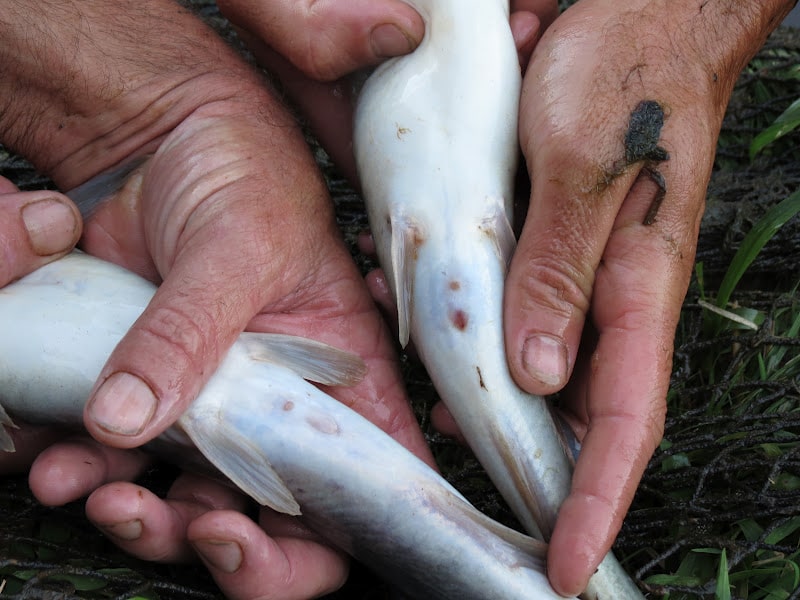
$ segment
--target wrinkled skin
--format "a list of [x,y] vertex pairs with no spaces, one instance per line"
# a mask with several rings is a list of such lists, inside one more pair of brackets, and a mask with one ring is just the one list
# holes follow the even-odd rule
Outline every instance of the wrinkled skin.
[[[143,154],[155,153],[122,190],[83,227],[82,249],[125,266],[161,285],[152,303],[108,360],[86,411],[86,425],[95,439],[70,439],[51,446],[57,433],[23,429],[16,438],[20,453],[0,456],[0,473],[30,469],[30,487],[42,503],[55,506],[88,495],[86,515],[121,547],[144,559],[179,562],[200,556],[230,598],[310,598],[340,587],[347,574],[347,561],[293,521],[263,510],[257,523],[242,514],[246,501],[230,490],[190,475],[179,478],[163,500],[129,482],[146,468],[148,459],[134,448],[165,430],[193,398],[241,330],[283,332],[317,339],[363,356],[370,371],[365,381],[351,388],[331,390],[338,399],[359,411],[427,461],[432,459],[407,403],[390,336],[338,232],[325,186],[297,125],[259,77],[198,20],[169,0],[148,0],[133,7],[97,1],[42,3],[19,0],[9,4],[0,19],[4,67],[0,77],[0,139],[50,175],[62,191],[71,189],[111,166]],[[5,179],[0,186],[2,284],[68,252],[82,232],[75,206],[54,192],[19,192]]]
[[[638,0],[622,5],[612,0],[583,0],[557,18],[539,41],[530,25],[552,21],[553,3],[512,1],[512,25],[526,70],[520,112],[520,143],[532,181],[530,205],[506,285],[505,328],[509,364],[517,383],[533,394],[549,394],[562,390],[562,406],[583,443],[571,493],[561,510],[548,555],[548,574],[556,591],[576,595],[612,544],[648,460],[662,435],[675,329],[693,265],[698,230],[722,117],[738,73],[794,4],[788,0],[751,3],[734,0]],[[258,3],[232,0],[219,4],[242,30],[256,55],[278,74],[346,174],[354,175],[349,139],[351,104],[346,83],[320,84],[346,74],[356,64],[373,64],[357,52],[321,52],[322,48],[364,49],[369,38],[358,27],[310,29],[325,40],[319,47],[312,32],[299,44],[285,43],[263,24],[270,19]],[[650,153],[626,157],[625,136],[637,105],[651,99],[664,107],[665,119]],[[296,3],[306,16],[356,23],[362,14],[346,2]],[[368,279],[374,295],[391,310],[387,287],[379,272]],[[435,423],[443,430],[457,435],[453,421],[441,406],[434,412]],[[653,176],[650,162],[658,162],[658,176]],[[403,38],[421,39],[409,29]],[[650,211],[663,192],[657,212]],[[414,23],[404,12],[402,23]]]

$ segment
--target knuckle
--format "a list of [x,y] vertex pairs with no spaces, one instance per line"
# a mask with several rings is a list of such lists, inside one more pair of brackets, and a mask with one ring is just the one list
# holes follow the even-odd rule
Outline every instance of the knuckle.
[[341,65],[337,62],[336,57],[341,55],[335,50],[336,46],[326,34],[312,36],[308,35],[305,40],[305,49],[301,56],[296,56],[299,62],[296,66],[312,79],[323,82],[334,81],[343,75]]
[[519,283],[519,289],[522,299],[522,308],[527,312],[536,312],[544,310],[565,320],[571,319],[576,310],[584,315],[588,312],[591,295],[591,285],[583,285],[579,283],[586,279],[583,271],[565,261],[561,261],[546,257],[539,257],[525,263],[525,272]]
[[210,355],[211,344],[207,332],[214,331],[214,318],[205,311],[192,307],[191,312],[172,306],[159,306],[153,310],[149,310],[136,328],[146,336],[155,340],[158,345],[164,347],[165,351],[159,353],[159,357],[170,363],[179,370],[187,369],[195,373],[204,374],[205,364]]

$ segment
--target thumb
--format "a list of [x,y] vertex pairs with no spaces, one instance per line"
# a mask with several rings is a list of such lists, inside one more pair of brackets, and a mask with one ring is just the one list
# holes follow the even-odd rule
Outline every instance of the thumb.
[[306,75],[319,81],[332,81],[360,68],[376,64],[387,58],[406,54],[414,50],[424,36],[424,24],[419,15],[407,4],[399,0],[358,0],[315,2],[308,0],[274,0],[267,2],[248,0],[220,0],[218,4],[221,11],[233,24],[258,37],[287,58]]
[[21,192],[7,179],[0,177],[0,287],[64,255],[74,246],[81,234],[82,222],[77,209],[68,198],[56,192],[43,190]]

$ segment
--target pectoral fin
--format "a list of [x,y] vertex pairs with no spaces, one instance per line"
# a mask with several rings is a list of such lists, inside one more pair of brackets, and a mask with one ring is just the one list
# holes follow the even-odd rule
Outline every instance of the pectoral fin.
[[133,172],[144,164],[153,155],[144,155],[136,158],[128,162],[100,173],[81,185],[65,193],[77,206],[82,216],[86,220],[93,215],[102,204],[123,187]]
[[393,285],[396,296],[398,315],[399,341],[403,348],[408,344],[410,333],[410,321],[413,308],[413,289],[418,249],[424,242],[424,238],[419,228],[407,219],[392,219],[391,230],[391,258],[393,278]]
[[506,267],[508,267],[516,245],[516,240],[512,226],[505,211],[499,208],[493,215],[484,219],[481,225],[481,229],[491,240],[494,246],[498,256]]
[[305,379],[318,383],[335,386],[350,386],[359,383],[367,374],[367,367],[361,358],[356,355],[323,343],[300,337],[280,334],[247,332],[240,335],[240,339],[246,346],[249,356],[254,360],[276,364],[289,368]]
[[250,496],[261,505],[269,507],[279,512],[294,515],[302,514],[299,505],[291,492],[259,448],[254,443],[231,428],[221,434],[219,421],[215,419],[206,420],[195,415],[185,415],[179,421],[180,425],[205,457],[210,462],[242,491]]
[[15,446],[9,432],[5,428],[11,428],[18,429],[18,426],[14,423],[4,409],[0,404],[0,451],[9,452],[15,452]]
[[[459,515],[464,519],[473,522],[478,526],[478,530],[482,532],[487,530],[508,544],[515,547],[523,553],[531,557],[535,561],[537,569],[542,573],[546,573],[546,558],[548,545],[544,542],[533,538],[503,525],[476,510],[467,500],[463,500],[465,510],[455,513],[452,506],[441,508],[442,514]],[[471,531],[470,527],[464,527],[464,531]]]

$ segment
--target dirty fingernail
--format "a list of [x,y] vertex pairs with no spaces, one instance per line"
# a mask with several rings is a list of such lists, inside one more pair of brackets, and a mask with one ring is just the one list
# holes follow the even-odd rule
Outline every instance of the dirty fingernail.
[[237,543],[233,542],[218,540],[199,540],[192,543],[195,549],[200,555],[203,560],[211,566],[226,573],[232,574],[240,568],[243,558],[243,553],[241,548]]
[[560,339],[544,334],[539,334],[527,338],[523,345],[522,359],[524,368],[532,378],[546,385],[553,386],[563,386],[566,382],[568,367],[567,348]]
[[101,428],[113,434],[128,436],[135,436],[142,432],[152,418],[156,410],[157,400],[150,387],[139,378],[128,373],[120,372],[112,375],[102,384],[89,403],[88,412],[93,421]]
[[373,51],[376,56],[386,58],[404,55],[414,50],[416,46],[416,42],[398,27],[392,24],[384,24],[376,26],[372,31],[370,39]]
[[40,256],[47,256],[68,250],[77,242],[80,225],[72,208],[57,198],[49,198],[27,204],[21,208],[21,215],[33,250]]
[[116,538],[127,541],[133,541],[140,538],[143,530],[143,526],[142,521],[138,519],[133,520],[121,523],[102,525],[101,528],[108,534]]

